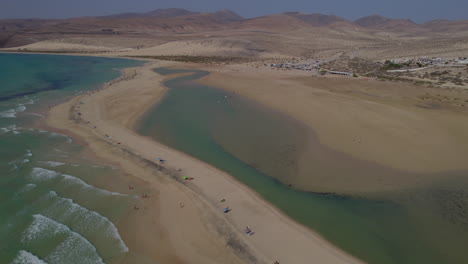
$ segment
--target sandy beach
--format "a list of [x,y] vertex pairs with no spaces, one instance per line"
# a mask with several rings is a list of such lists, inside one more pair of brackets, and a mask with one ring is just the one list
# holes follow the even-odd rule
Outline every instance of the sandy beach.
[[[96,156],[120,167],[123,171],[136,179],[135,184],[144,184],[148,190],[147,197],[141,199],[143,205],[118,226],[129,248],[162,263],[275,263],[359,263],[360,261],[333,246],[314,232],[296,223],[263,200],[254,192],[225,173],[178,151],[171,149],[148,138],[143,137],[134,132],[134,127],[138,119],[163,96],[166,90],[162,83],[166,77],[154,73],[151,68],[171,66],[175,63],[149,62],[143,67],[126,69],[122,77],[107,84],[104,88],[78,96],[66,103],[53,107],[50,111],[46,123],[51,127],[81,139]],[[246,225],[256,233],[250,236],[245,233]],[[225,215],[222,209],[227,206],[233,210]],[[195,178],[190,181],[183,181],[182,176]],[[157,157],[167,161],[163,164],[158,164]],[[124,258],[120,263],[126,263]]]
[[[311,13],[288,2],[287,10],[276,5],[266,13],[243,16],[240,3],[230,3],[217,12],[213,4],[199,12],[181,7],[152,9],[132,3],[132,10],[112,4],[76,9],[70,6],[31,10],[20,5],[0,20],[0,53],[6,53],[0,72],[0,131],[2,143],[0,174],[5,190],[0,207],[0,232],[5,241],[0,248],[0,262],[84,262],[88,253],[92,263],[124,263],[227,264],[391,263],[411,264],[468,263],[468,254],[463,246],[468,240],[468,21],[452,12],[446,14],[414,11],[401,14],[359,14],[322,14],[320,8]],[[37,223],[54,223],[52,228],[37,231]],[[42,171],[55,176],[36,183]],[[64,249],[73,238],[82,245]],[[121,200],[114,197],[115,192],[126,195]],[[58,226],[67,231],[57,234]],[[71,7],[75,14],[65,15]],[[37,261],[22,260],[25,256]]]

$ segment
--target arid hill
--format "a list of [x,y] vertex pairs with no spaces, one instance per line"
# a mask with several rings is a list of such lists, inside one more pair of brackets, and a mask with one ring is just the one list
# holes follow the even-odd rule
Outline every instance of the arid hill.
[[318,27],[319,26],[327,26],[337,24],[343,24],[347,25],[352,26],[351,22],[341,17],[333,15],[326,15],[317,13],[311,14],[302,13],[298,12],[292,12],[288,13],[284,13],[287,15],[293,17],[295,17],[303,21],[312,26]]
[[459,32],[463,31],[468,32],[468,21],[466,20],[457,21],[443,20],[435,20],[424,23],[423,26],[436,32]]
[[167,9],[157,9],[149,12],[143,13],[124,13],[106,16],[100,17],[103,18],[117,19],[134,18],[142,17],[163,18],[169,18],[198,14],[200,13],[179,8],[169,8]]
[[422,26],[417,24],[409,19],[394,19],[388,18],[378,15],[372,15],[370,16],[363,17],[354,21],[354,25],[355,24],[362,27],[373,29],[386,30],[397,30],[395,31],[401,30],[405,31],[414,30],[422,30],[423,28]]

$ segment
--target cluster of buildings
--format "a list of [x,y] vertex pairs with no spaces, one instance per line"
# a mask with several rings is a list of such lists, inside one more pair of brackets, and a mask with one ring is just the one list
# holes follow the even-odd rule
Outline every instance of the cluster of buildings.
[[456,62],[456,63],[461,64],[468,65],[468,58],[466,57],[462,57],[464,58],[459,58]]
[[348,72],[332,71],[328,71],[324,74],[340,75],[341,76],[353,76],[353,73]]
[[288,63],[281,63],[277,64],[271,64],[270,67],[282,69],[286,69],[288,70],[292,69],[310,71],[318,71],[319,69],[319,63],[302,63],[298,64]]
[[434,57],[430,58],[426,57],[420,57],[418,58],[407,58],[395,59],[384,62],[386,63],[390,62],[394,64],[397,64],[398,68],[391,70],[387,70],[387,72],[412,72],[426,69],[436,67],[463,67],[468,64],[468,57],[461,57],[454,59],[447,59],[439,57]]
[[290,69],[309,71],[319,71],[323,74],[328,74],[346,76],[353,76],[353,74],[348,72],[330,71],[326,71],[319,68],[320,64],[320,61],[316,60],[316,61],[305,63],[284,63],[270,64],[270,67],[274,68],[292,70]]
[[443,64],[448,65],[446,64],[453,65],[468,65],[468,58],[466,57],[461,57],[454,59],[448,59],[440,57],[429,57],[423,56],[425,57],[411,58],[405,58],[393,59],[389,61],[396,64],[418,64],[427,66],[432,65],[438,65]]

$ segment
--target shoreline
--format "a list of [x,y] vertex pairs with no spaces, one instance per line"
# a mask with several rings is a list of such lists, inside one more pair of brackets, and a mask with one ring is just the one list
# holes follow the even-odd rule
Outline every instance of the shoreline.
[[[191,237],[182,232],[166,233],[170,238],[166,243],[171,254],[160,252],[157,257],[174,256],[166,259],[175,263],[183,263],[188,260],[192,263],[218,263],[209,255],[215,253],[219,261],[220,254],[223,263],[240,263],[239,258],[250,263],[272,263],[276,261],[283,263],[307,263],[312,257],[323,263],[358,263],[360,262],[334,246],[313,231],[297,223],[264,200],[257,194],[230,176],[194,158],[137,134],[133,130],[138,119],[163,96],[167,88],[162,86],[163,77],[155,73],[151,76],[148,72],[162,62],[150,62],[134,71],[140,71],[135,78],[117,81],[88,94],[81,95],[51,109],[47,118],[48,125],[83,139],[96,155],[106,160],[119,164],[123,170],[149,183],[154,188],[160,199],[151,201],[159,206],[158,216],[165,219],[162,229],[180,228],[177,217],[187,209],[191,210],[190,215],[199,219],[198,227],[202,230],[187,229],[183,231],[191,233]],[[192,250],[193,244],[187,246],[188,238],[192,238],[196,241],[219,246],[225,244],[230,245],[230,250],[222,246],[218,252],[212,248],[207,251],[199,248]],[[231,213],[223,216],[219,200],[225,193],[230,207],[236,209]],[[195,177],[194,182],[174,181],[181,167],[184,176]],[[166,159],[170,165],[163,167],[151,161],[155,159],[154,152]],[[242,229],[247,225],[252,225],[257,234],[253,236],[246,236]],[[122,109],[124,105],[131,106],[135,104],[135,93],[139,93],[142,104],[129,109]],[[73,116],[73,107],[78,107],[82,121],[70,120]],[[245,203],[256,209],[247,214],[239,212]],[[177,198],[184,202],[167,203],[162,202],[168,197],[174,198],[174,192]],[[173,175],[171,179],[154,171],[162,171]],[[205,235],[207,230],[210,236],[198,241],[200,233]],[[232,249],[240,245],[234,257]],[[171,66],[180,64],[163,62]],[[227,233],[220,235],[224,229],[228,229]],[[125,69],[125,75],[129,75],[129,69]],[[139,81],[144,87],[136,86]],[[164,184],[164,188],[154,186]],[[169,195],[168,188],[174,191]],[[184,205],[181,209],[180,203]]]

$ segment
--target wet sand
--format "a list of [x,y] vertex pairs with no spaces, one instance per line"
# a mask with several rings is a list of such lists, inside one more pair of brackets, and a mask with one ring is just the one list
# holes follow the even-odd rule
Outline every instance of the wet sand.
[[425,103],[418,98],[422,95],[449,92],[396,82],[385,82],[360,78],[342,77],[316,77],[290,72],[278,72],[266,69],[255,69],[248,71],[233,66],[224,68],[204,67],[211,73],[199,82],[228,90],[255,100],[271,108],[276,109],[301,122],[310,129],[308,143],[297,162],[302,174],[310,176],[281,180],[292,183],[301,189],[322,192],[363,193],[374,193],[423,187],[448,178],[456,178],[461,176],[460,171],[468,171],[468,164],[465,158],[468,154],[468,112],[464,109],[442,104],[436,109],[429,109],[421,106]]
[[[72,135],[80,137],[96,155],[118,166],[125,172],[140,179],[136,184],[144,184],[148,195],[141,198],[142,204],[125,222],[119,224],[122,236],[131,250],[162,263],[272,263],[277,260],[281,263],[309,263],[313,260],[319,263],[359,263],[359,261],[338,249],[312,231],[294,222],[262,199],[254,192],[225,173],[178,151],[171,149],[148,138],[142,137],[133,131],[138,118],[142,115],[163,96],[166,89],[161,83],[166,78],[155,73],[150,69],[169,65],[154,62],[137,69],[127,69],[124,76],[119,80],[112,82],[103,89],[79,96],[66,103],[52,108],[47,119],[48,125]],[[252,236],[246,235],[244,230],[247,225],[256,233]],[[233,209],[225,215],[221,210],[227,205]],[[164,164],[158,164],[157,157],[167,160]],[[182,176],[195,178],[190,181],[183,181]],[[221,199],[227,199],[222,204]]]

